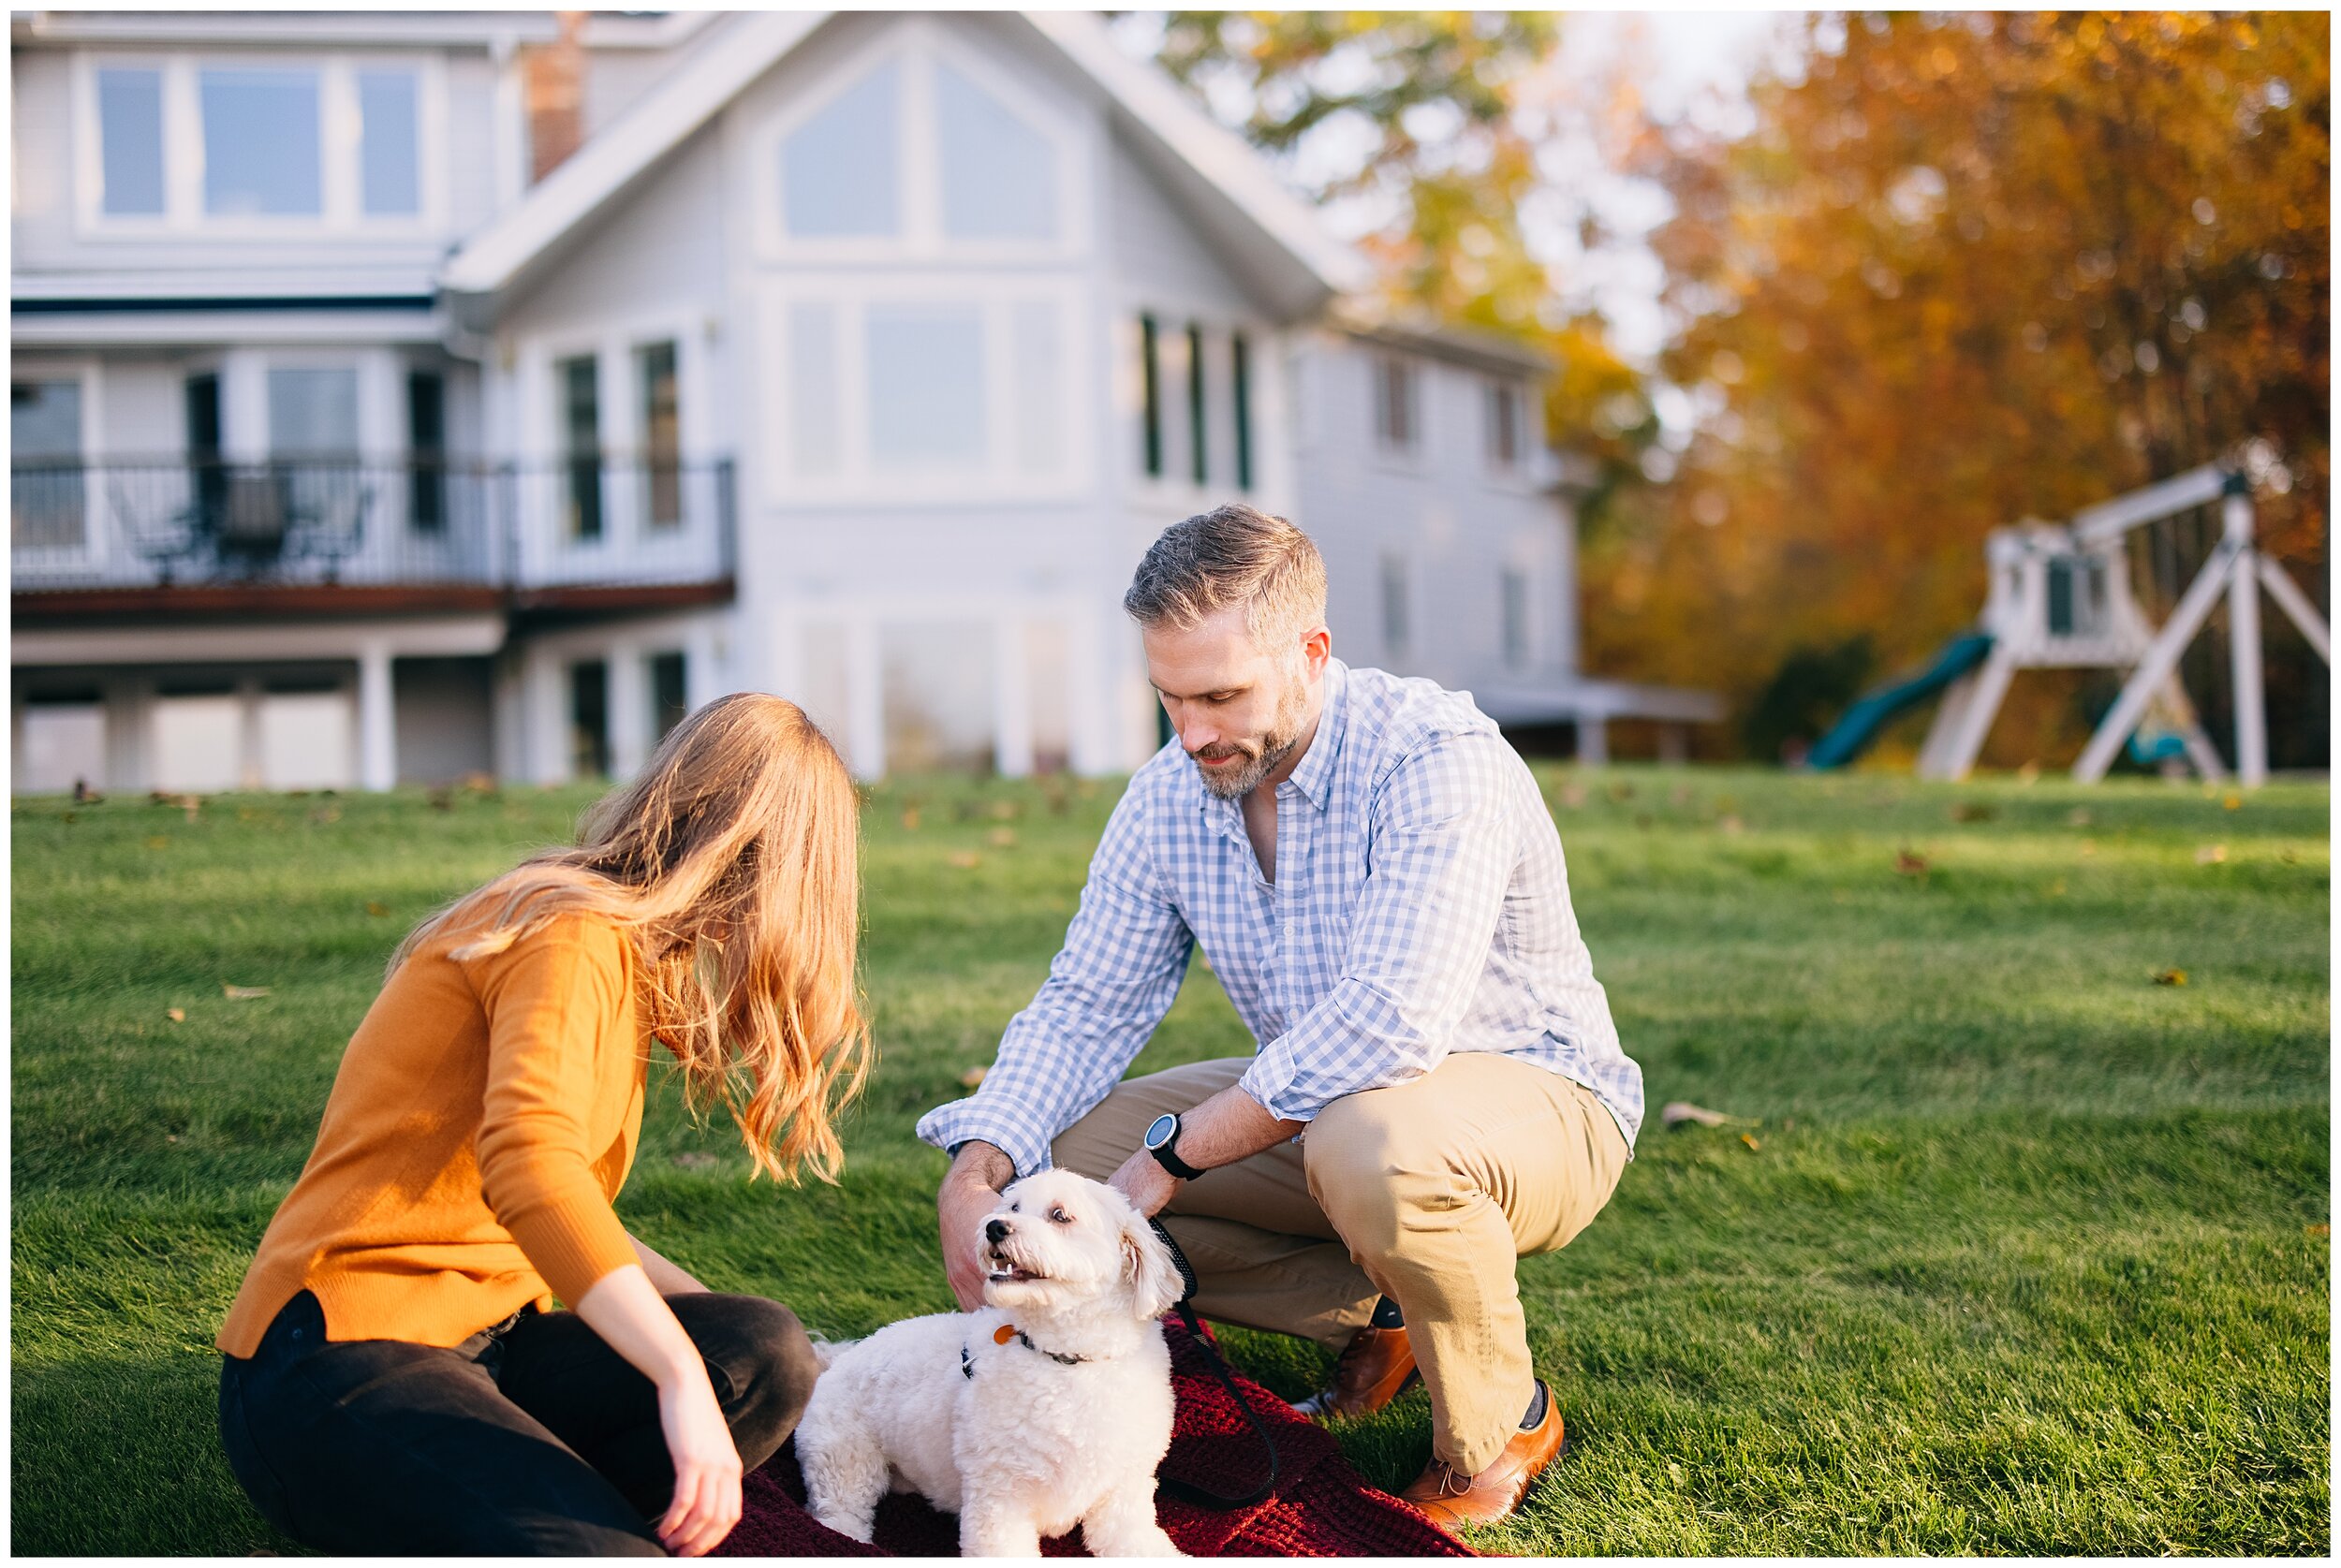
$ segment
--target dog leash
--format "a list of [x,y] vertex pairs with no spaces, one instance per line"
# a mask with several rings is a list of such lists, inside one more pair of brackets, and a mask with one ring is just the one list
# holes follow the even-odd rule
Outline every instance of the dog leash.
[[1266,1483],[1252,1492],[1230,1498],[1167,1476],[1158,1478],[1161,1490],[1174,1499],[1215,1511],[1229,1511],[1257,1504],[1274,1495],[1278,1478],[1279,1453],[1268,1429],[1234,1380],[1232,1372],[1203,1327],[1191,1304],[1199,1285],[1198,1277],[1180,1247],[1159,1221],[1150,1218],[1148,1223],[1166,1248],[1182,1280],[1183,1293],[1173,1306],[1189,1336],[1204,1356],[1216,1380],[1240,1408],[1268,1454],[1268,1473]]

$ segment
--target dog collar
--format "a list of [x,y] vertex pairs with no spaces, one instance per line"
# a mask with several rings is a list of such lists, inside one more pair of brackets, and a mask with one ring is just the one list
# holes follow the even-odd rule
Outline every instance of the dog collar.
[[[1037,1345],[1023,1332],[1010,1324],[1005,1324],[996,1328],[993,1337],[995,1344],[1006,1345],[1011,1339],[1021,1341],[1025,1347],[1067,1366],[1084,1364],[1093,1358],[1047,1351]],[[971,1348],[964,1344],[962,1352],[962,1369],[964,1377],[972,1380],[974,1374]]]

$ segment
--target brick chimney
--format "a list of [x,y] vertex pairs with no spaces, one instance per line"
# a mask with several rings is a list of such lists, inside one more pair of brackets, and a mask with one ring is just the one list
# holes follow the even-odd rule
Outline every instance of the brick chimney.
[[559,37],[554,43],[528,47],[523,53],[533,183],[541,180],[577,150],[583,138],[582,114],[584,64],[581,38],[587,13],[578,11],[557,12]]

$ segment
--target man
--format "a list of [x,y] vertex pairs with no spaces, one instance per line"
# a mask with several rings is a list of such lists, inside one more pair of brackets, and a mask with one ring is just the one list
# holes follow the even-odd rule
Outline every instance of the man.
[[[1623,1054],[1571,909],[1560,841],[1527,768],[1465,696],[1331,658],[1322,563],[1306,535],[1285,520],[1230,505],[1172,526],[1149,550],[1126,597],[1176,738],[1136,773],[1108,824],[1064,946],[1034,1002],[1011,1021],[980,1092],[923,1117],[919,1136],[954,1155],[937,1199],[947,1271],[964,1307],[979,1298],[979,1224],[1006,1182],[1056,1163],[1116,1185],[1148,1214],[1160,1212],[1200,1276],[1197,1310],[1217,1319],[1308,1337],[1341,1352],[1334,1384],[1303,1408],[1353,1415],[1381,1407],[1420,1373],[1434,1409],[1433,1462],[1403,1494],[1448,1527],[1504,1517],[1562,1445],[1558,1403],[1532,1370],[1516,1279],[1517,1256],[1564,1246],[1600,1210],[1627,1159],[1643,1106],[1640,1069]],[[1199,942],[1259,1051],[1118,1081],[1171,1004]]]

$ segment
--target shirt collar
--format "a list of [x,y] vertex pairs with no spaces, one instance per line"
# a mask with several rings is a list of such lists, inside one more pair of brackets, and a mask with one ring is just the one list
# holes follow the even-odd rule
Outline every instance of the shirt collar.
[[1346,725],[1347,667],[1340,660],[1328,657],[1324,680],[1324,702],[1312,740],[1288,780],[1320,812],[1327,808]]

